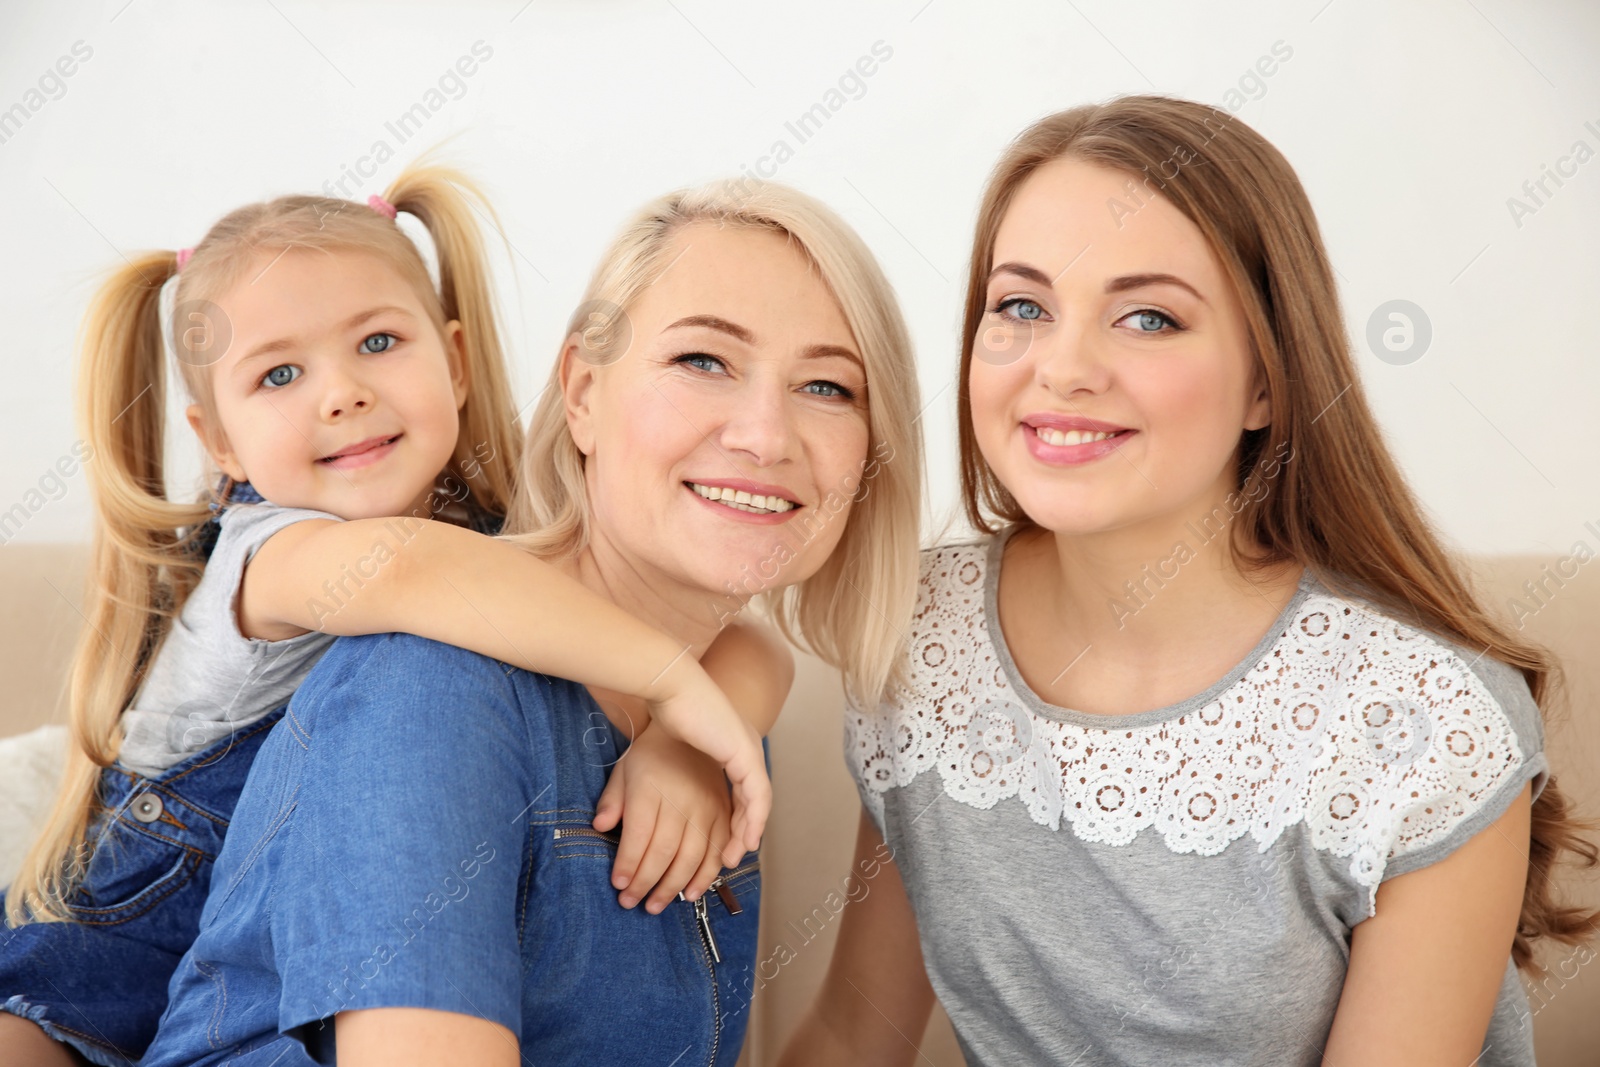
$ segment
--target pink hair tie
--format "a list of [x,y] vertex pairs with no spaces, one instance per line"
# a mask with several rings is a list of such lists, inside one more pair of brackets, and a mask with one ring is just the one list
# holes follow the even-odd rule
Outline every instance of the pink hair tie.
[[397,208],[381,196],[375,194],[368,197],[367,203],[370,208],[392,220],[397,218]]
[[176,256],[176,269],[180,272],[193,256],[194,252],[194,248],[185,248],[177,251]]

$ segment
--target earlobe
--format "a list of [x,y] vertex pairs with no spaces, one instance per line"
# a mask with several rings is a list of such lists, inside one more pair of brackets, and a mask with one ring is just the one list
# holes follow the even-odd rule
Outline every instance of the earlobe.
[[225,436],[218,427],[215,431],[207,421],[203,408],[197,404],[191,404],[185,410],[186,420],[216,465],[235,482],[248,482],[248,476],[229,447]]
[[1262,429],[1272,423],[1272,408],[1270,395],[1267,386],[1263,383],[1247,411],[1242,428],[1249,431]]
[[570,434],[579,451],[586,457],[592,454],[594,437],[590,404],[594,382],[595,366],[579,356],[581,337],[575,333],[568,338],[559,358],[559,384],[563,394],[565,412]]

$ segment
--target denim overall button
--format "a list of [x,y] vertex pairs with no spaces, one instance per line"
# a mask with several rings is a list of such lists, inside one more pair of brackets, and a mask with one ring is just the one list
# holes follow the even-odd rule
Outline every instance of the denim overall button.
[[163,812],[163,803],[159,796],[153,793],[146,792],[141,794],[131,802],[130,809],[134,818],[143,823],[151,823],[159,819]]

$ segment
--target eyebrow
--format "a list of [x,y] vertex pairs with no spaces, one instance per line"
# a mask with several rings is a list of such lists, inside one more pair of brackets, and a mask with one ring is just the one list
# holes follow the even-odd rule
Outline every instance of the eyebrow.
[[1189,283],[1174,275],[1165,273],[1143,273],[1118,277],[1107,282],[1105,290],[1108,294],[1117,293],[1153,285],[1165,285],[1174,286],[1185,290],[1204,303],[1208,303],[1203,295]]
[[[666,330],[697,327],[710,329],[725,333],[746,344],[752,345],[756,344],[756,335],[746,327],[714,315],[703,314],[687,316],[667,325]],[[810,346],[801,353],[803,359],[818,359],[836,357],[848,359],[864,369],[860,356],[850,348],[831,344],[819,344]]]
[[[289,337],[265,342],[253,348],[236,362],[235,369],[243,367],[258,360],[263,357],[293,348],[297,342],[295,338]],[[337,327],[340,332],[353,329],[378,316],[387,313],[397,313],[409,319],[415,318],[406,309],[396,306],[380,306],[362,311],[353,316]]]
[[756,336],[747,328],[714,315],[701,314],[688,316],[679,319],[667,326],[666,330],[697,327],[711,329],[728,334],[746,344],[753,344]]
[[[1176,275],[1152,272],[1120,276],[1107,281],[1105,288],[1106,294],[1114,294],[1154,285],[1170,285],[1184,289],[1209,306],[1204,296],[1190,284]],[[1053,288],[1054,281],[1039,269],[1024,263],[1006,262],[996,266],[990,271],[989,280],[1002,273],[1008,273],[1047,288]]]

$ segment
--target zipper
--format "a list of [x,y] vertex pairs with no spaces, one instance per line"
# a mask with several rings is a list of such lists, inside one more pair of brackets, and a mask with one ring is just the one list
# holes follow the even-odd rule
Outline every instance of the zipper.
[[[715,966],[723,962],[709,919],[707,896],[703,895],[694,902],[694,913],[707,953],[714,1013],[714,1025],[709,1064],[715,1067],[719,1053],[722,1024],[720,997]],[[741,914],[743,909],[729,882],[736,877],[759,870],[759,858],[714,879],[710,886],[731,915]]]
[[[743,909],[730,883],[732,879],[759,869],[759,859],[715,878],[708,888],[715,893],[730,915],[740,915]],[[706,894],[693,902],[696,920],[713,961],[719,964],[723,962],[710,922]],[[679,898],[685,899],[680,891]]]
[[589,827],[584,827],[563,827],[554,829],[554,840],[558,841],[571,838],[586,838],[603,840],[616,846],[620,841],[620,834],[614,832],[604,833]]
[[707,960],[713,1009],[713,1036],[708,1063],[708,1067],[716,1067],[719,1052],[722,1020],[716,965],[722,961],[711,930],[706,908],[706,898],[702,895],[695,903],[695,912],[706,948],[709,954]]
[[[706,955],[711,982],[714,1024],[709,1064],[715,1067],[720,1049],[722,1018],[716,968],[723,960],[709,917],[708,896],[703,895],[692,903],[695,917]],[[730,915],[741,915],[744,909],[730,883],[734,879],[760,870],[760,857],[715,878],[708,888],[716,895]],[[602,840],[616,847],[620,842],[620,832],[603,833],[590,826],[554,827],[553,840],[583,839]],[[685,899],[680,891],[679,900]]]

